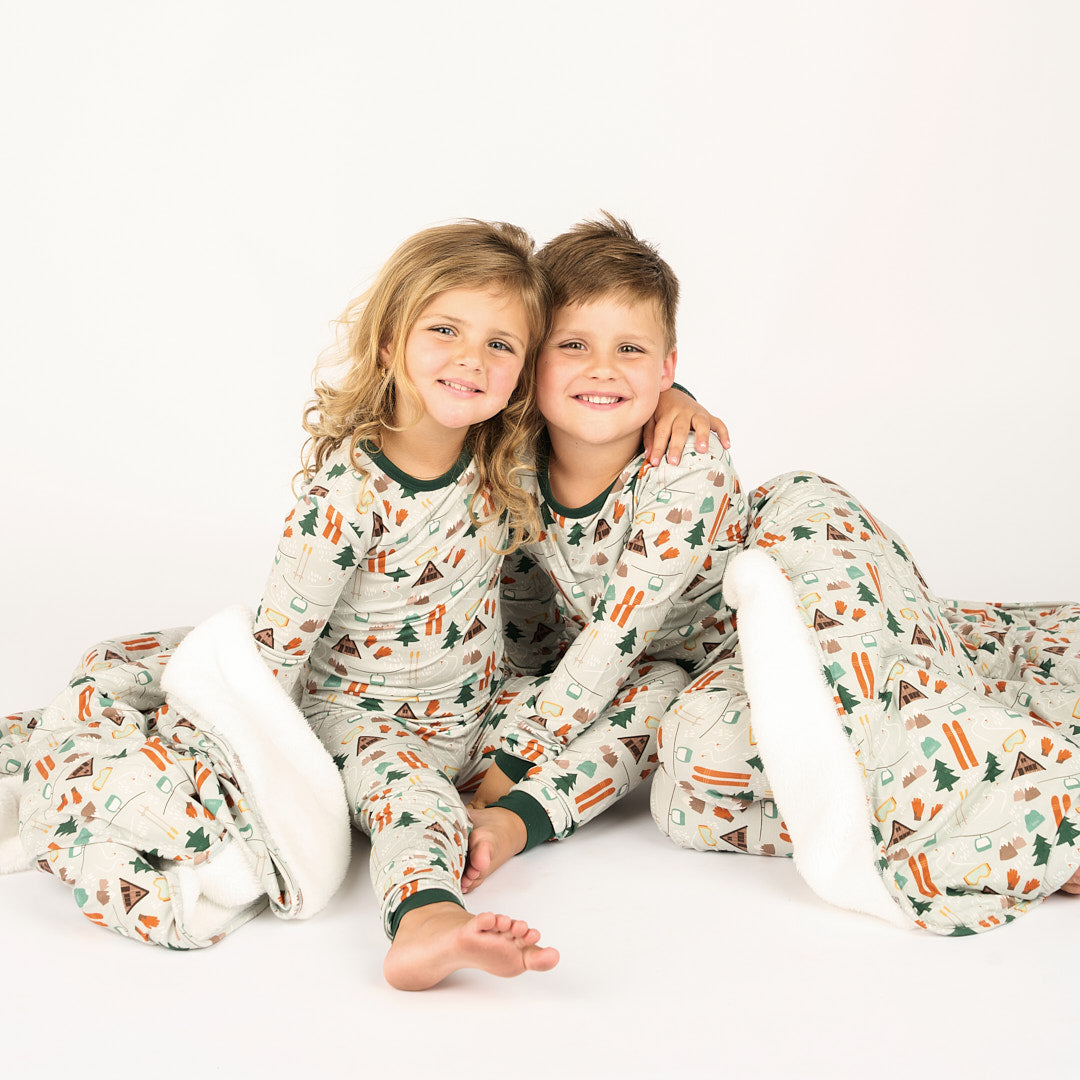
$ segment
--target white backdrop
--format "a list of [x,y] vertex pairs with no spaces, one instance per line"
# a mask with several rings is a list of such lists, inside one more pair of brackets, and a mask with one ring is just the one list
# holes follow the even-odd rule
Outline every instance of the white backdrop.
[[[1079,11],[1073,4],[632,4],[624,3],[466,4],[123,4],[7,6],[0,56],[4,119],[3,445],[5,585],[3,708],[25,707],[67,674],[71,656],[97,635],[193,621],[229,601],[256,602],[287,506],[313,361],[330,339],[329,323],[403,237],[428,224],[464,215],[515,220],[543,241],[575,220],[608,207],[657,243],[683,280],[679,376],[730,424],[739,474],[751,486],[784,469],[814,467],[851,488],[909,541],[930,583],[949,597],[1047,599],[1080,595],[1075,417],[1080,349],[1074,310],[1080,287]],[[43,647],[57,651],[48,686],[29,679]]]
[[2,3],[0,168],[5,212],[0,310],[3,600],[0,604],[0,709],[38,706],[62,686],[81,648],[102,636],[194,622],[228,603],[256,604],[290,497],[313,361],[331,339],[330,322],[404,236],[457,215],[507,219],[527,226],[541,243],[577,219],[609,208],[657,243],[683,280],[679,377],[730,424],[736,463],[748,487],[789,468],[813,467],[848,486],[907,539],[931,585],[947,596],[987,599],[1078,598],[1077,299],[1080,294],[1080,8],[1069,2],[749,3],[683,2],[406,3]]

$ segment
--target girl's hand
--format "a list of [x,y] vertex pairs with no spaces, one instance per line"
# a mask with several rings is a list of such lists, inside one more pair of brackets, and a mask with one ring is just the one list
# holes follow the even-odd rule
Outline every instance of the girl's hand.
[[656,411],[643,430],[643,441],[648,459],[652,465],[657,466],[665,452],[670,464],[678,464],[690,429],[696,431],[698,452],[707,451],[709,431],[715,432],[725,450],[730,448],[730,439],[727,427],[718,417],[713,416],[689,395],[678,389],[672,388],[660,393]]
[[485,774],[479,787],[468,806],[474,809],[482,809],[509,793],[515,785],[496,764],[492,763]]

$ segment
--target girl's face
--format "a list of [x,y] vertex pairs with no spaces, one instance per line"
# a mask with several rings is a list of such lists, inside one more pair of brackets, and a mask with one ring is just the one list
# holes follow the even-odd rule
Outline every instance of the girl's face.
[[[405,346],[405,369],[419,395],[425,412],[420,424],[425,433],[437,438],[441,429],[458,433],[495,415],[505,407],[517,383],[525,359],[530,331],[525,306],[519,298],[503,292],[461,287],[438,294],[423,310],[407,335]],[[409,423],[414,417],[400,414],[409,407],[405,402],[399,403],[395,423]],[[385,362],[389,360],[389,349],[379,351]]]

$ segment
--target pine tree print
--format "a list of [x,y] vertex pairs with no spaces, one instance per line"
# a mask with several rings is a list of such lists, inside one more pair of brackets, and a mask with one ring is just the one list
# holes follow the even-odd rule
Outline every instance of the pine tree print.
[[797,525],[792,531],[793,538],[797,540],[806,540],[810,539],[815,535],[815,531],[810,527],[802,525]]
[[618,643],[617,647],[623,654],[629,656],[634,654],[637,635],[637,631],[636,627],[632,627]]
[[837,683],[835,689],[841,706],[846,714],[851,714],[855,708],[859,705],[859,699],[854,696],[842,683]]
[[353,566],[356,561],[354,551],[351,544],[347,543],[345,547],[341,550],[333,561],[337,565],[343,568],[347,568]]
[[879,600],[865,582],[860,582],[858,593],[859,598],[865,603],[872,606],[878,604]]
[[[517,625],[511,621],[507,621],[505,628],[505,636],[510,640],[514,642],[518,641],[523,637],[523,633]],[[443,647],[447,647],[445,644]]]
[[318,515],[317,507],[313,506],[309,512],[302,518],[299,524],[301,531],[304,535],[311,536],[315,535]]
[[988,752],[986,762],[986,770],[982,778],[983,782],[992,782],[1001,774],[1002,769],[998,760],[992,752]]
[[886,623],[887,627],[892,634],[899,637],[902,631],[899,623],[891,609],[887,609],[887,616]]
[[1070,845],[1075,842],[1080,833],[1067,816],[1063,816],[1058,826],[1056,833],[1056,845]]
[[406,622],[401,628],[395,638],[405,645],[409,645],[418,640],[418,636],[411,622]]
[[74,817],[69,817],[66,821],[60,824],[55,831],[55,836],[62,836],[71,835],[77,832],[77,826]]
[[1046,865],[1048,861],[1051,850],[1051,845],[1041,834],[1037,834],[1035,839],[1034,850],[1035,857],[1034,864],[1036,866]]
[[206,851],[210,846],[211,841],[201,826],[199,829],[187,834],[188,838],[185,847],[200,852]]
[[959,779],[942,759],[935,759],[934,777],[936,784],[936,791],[946,790],[951,791],[953,787]]
[[571,792],[577,781],[577,773],[568,773],[555,778],[553,781],[555,788],[567,795]]
[[442,649],[449,649],[453,647],[456,642],[460,639],[461,634],[455,622],[451,621],[443,639]]
[[462,685],[461,690],[455,700],[456,703],[462,705],[468,705],[474,696],[474,691],[470,685],[467,683]]
[[575,523],[567,536],[567,543],[573,546],[579,546],[582,538],[584,534],[584,530],[580,523],[576,522]]
[[334,479],[344,474],[346,470],[345,464],[337,463],[328,471],[328,479]]
[[704,542],[704,519],[698,518],[694,526],[686,537],[686,542],[692,549],[701,546]]

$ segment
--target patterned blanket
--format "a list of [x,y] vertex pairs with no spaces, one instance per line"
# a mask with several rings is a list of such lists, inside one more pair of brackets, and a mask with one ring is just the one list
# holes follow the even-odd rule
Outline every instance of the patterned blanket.
[[96,644],[83,655],[68,685],[46,708],[10,715],[0,722],[0,872],[35,867],[68,886],[81,913],[91,922],[137,940],[182,949],[210,946],[269,905],[282,918],[306,918],[322,910],[344,877],[351,851],[348,812],[338,771],[295,706],[262,663],[252,641],[250,613],[230,608],[197,627],[140,634]]
[[903,541],[843,489],[823,477],[807,472],[785,474],[753,492],[752,532],[725,579],[725,593],[737,610],[746,690],[753,704],[752,724],[773,794],[789,830],[799,871],[815,891],[831,902],[941,934],[965,935],[1008,923],[1064,884],[1080,866],[1080,606],[1064,604],[973,604],[944,601],[928,587]]

